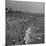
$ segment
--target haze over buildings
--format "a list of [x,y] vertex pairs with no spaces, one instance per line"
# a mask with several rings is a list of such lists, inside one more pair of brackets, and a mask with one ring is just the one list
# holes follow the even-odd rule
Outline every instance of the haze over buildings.
[[32,2],[20,1],[16,1],[6,0],[6,7],[10,8],[10,7],[14,9],[12,10],[20,10],[24,12],[28,12],[35,13],[42,13],[43,15],[44,11],[44,3],[38,2]]

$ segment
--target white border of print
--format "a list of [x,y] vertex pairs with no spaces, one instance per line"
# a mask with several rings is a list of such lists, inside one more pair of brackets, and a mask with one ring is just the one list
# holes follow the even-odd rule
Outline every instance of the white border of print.
[[[0,0],[0,46],[5,46],[5,0]],[[32,1],[32,2],[44,2],[45,3],[45,8],[46,8],[46,0],[14,0],[14,1]],[[44,44],[22,45],[22,46],[46,46],[46,31],[45,31],[45,43]],[[46,30],[46,16],[45,16],[45,30]],[[46,12],[46,9],[45,9]],[[46,14],[45,15],[46,15]]]
[[5,0],[0,0],[0,46],[5,46]]

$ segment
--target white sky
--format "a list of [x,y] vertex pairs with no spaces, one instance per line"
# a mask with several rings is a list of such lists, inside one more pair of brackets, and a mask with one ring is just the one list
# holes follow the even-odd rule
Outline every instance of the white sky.
[[12,7],[14,11],[15,10],[21,10],[25,12],[29,12],[36,13],[43,13],[41,14],[45,13],[42,11],[44,11],[43,7],[44,9],[44,3],[39,3],[41,2],[37,3],[39,2],[31,2],[19,1],[13,1],[9,0],[11,1],[7,0],[6,4],[7,6],[5,7]]

